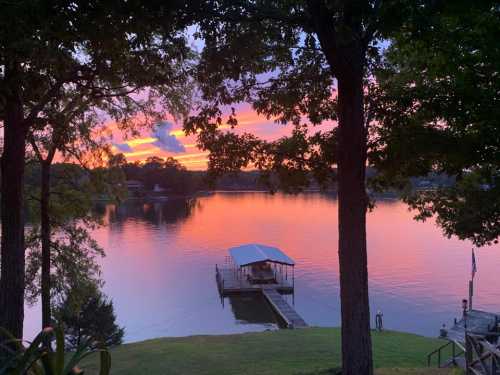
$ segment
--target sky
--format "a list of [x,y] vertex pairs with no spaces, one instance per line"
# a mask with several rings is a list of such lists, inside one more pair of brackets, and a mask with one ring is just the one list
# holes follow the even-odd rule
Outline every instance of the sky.
[[[152,129],[142,132],[141,136],[136,138],[124,140],[117,130],[113,131],[113,139],[123,139],[114,143],[113,151],[117,153],[122,152],[129,162],[142,161],[152,156],[157,156],[162,158],[173,157],[190,170],[207,170],[208,152],[204,152],[196,147],[196,136],[186,136],[182,130],[182,123],[167,119]],[[234,131],[238,133],[249,132],[267,141],[271,141],[290,134],[293,129],[292,124],[286,125],[276,123],[271,119],[258,115],[249,103],[241,103],[234,106],[238,120],[238,126]],[[200,52],[204,45],[203,41],[193,37],[197,27],[193,26],[188,30],[191,47],[196,51]],[[315,131],[331,129],[333,125],[330,121],[315,127]],[[227,131],[231,131],[227,125]]]
[[[124,139],[117,129],[113,131],[113,153],[123,153],[129,162],[142,161],[153,155],[161,158],[172,157],[176,159],[189,170],[203,170],[207,169],[208,152],[204,152],[196,147],[196,136],[185,136],[182,127],[182,123],[167,119],[154,125],[152,129],[143,130],[139,137]],[[261,138],[270,141],[292,133],[292,125],[277,124],[273,120],[257,114],[252,108],[250,104],[242,104],[237,109],[238,126],[234,131],[238,133],[249,132]],[[329,128],[331,123],[315,127],[317,130]]]

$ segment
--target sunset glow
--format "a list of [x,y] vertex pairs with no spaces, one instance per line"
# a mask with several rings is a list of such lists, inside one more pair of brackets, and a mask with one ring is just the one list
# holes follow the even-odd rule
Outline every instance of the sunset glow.
[[[161,158],[172,157],[177,160],[188,169],[193,170],[205,170],[207,167],[208,157],[208,152],[203,152],[197,147],[195,135],[186,136],[182,128],[182,123],[175,123],[168,134],[177,141],[184,151],[176,152],[169,151],[157,146],[158,138],[154,136],[150,130],[143,130],[139,137],[131,139],[122,139],[121,135],[115,126],[112,123],[108,128],[114,139],[122,140],[120,144],[114,144],[113,151],[117,153],[122,152],[129,162],[142,161],[152,156],[156,156]],[[264,116],[258,114],[252,109],[250,105],[246,105],[237,112],[238,125],[232,129],[229,125],[225,124],[221,125],[218,129],[230,131],[240,134],[247,132],[251,133],[265,140],[275,140],[291,133],[293,127],[275,123],[273,119],[269,119]],[[324,130],[330,129],[333,125],[332,123],[326,123],[323,125],[314,127],[313,131]]]

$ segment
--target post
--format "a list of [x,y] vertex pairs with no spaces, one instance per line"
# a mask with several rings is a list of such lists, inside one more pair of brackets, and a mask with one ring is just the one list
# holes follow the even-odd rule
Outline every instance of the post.
[[471,338],[467,335],[467,332],[465,332],[465,344],[466,352],[465,350],[466,368],[466,375],[473,375],[473,373],[470,369],[472,362],[473,357],[472,348]]
[[468,301],[467,299],[463,299],[462,302],[463,315],[464,327],[465,332],[467,329],[467,311]]
[[456,354],[455,341],[452,341],[452,361],[453,365],[457,366],[456,359]]
[[472,310],[473,302],[473,280],[472,278],[469,282],[469,311]]

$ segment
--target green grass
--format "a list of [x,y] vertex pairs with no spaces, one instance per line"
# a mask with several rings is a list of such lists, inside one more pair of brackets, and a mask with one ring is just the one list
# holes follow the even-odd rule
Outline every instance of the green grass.
[[[340,330],[336,328],[309,328],[296,330],[284,330],[269,332],[211,336],[196,336],[181,338],[164,338],[123,345],[112,350],[112,375],[135,375],[139,374],[156,375],[172,374],[195,375],[199,374],[236,375],[250,374],[269,375],[302,374],[327,374],[332,373],[329,369],[337,368],[340,364]],[[426,365],[426,356],[429,352],[442,345],[443,341],[411,334],[387,331],[380,333],[374,331],[372,335],[375,366],[379,375],[395,375],[452,374],[452,372],[423,369]],[[95,373],[94,365],[91,360],[82,367],[87,370],[86,374]]]

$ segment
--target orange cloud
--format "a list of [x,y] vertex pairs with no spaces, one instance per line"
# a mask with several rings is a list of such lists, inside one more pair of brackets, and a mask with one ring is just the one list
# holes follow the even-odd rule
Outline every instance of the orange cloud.
[[149,144],[154,142],[157,141],[157,138],[149,137],[145,137],[147,138],[139,138],[131,140],[125,142],[123,142],[128,144],[128,145],[133,147],[134,146],[145,144]]
[[155,149],[149,149],[145,150],[132,152],[126,152],[122,154],[125,155],[126,158],[133,157],[148,155],[154,154],[158,151]]
[[193,160],[187,161],[183,161],[180,163],[184,165],[199,164],[205,164],[205,166],[208,162],[208,159],[201,159],[199,160]]
[[201,156],[206,156],[210,153],[208,152],[201,152],[199,153],[195,153],[187,154],[179,156],[172,156],[174,159],[179,160],[186,159],[190,159]]

